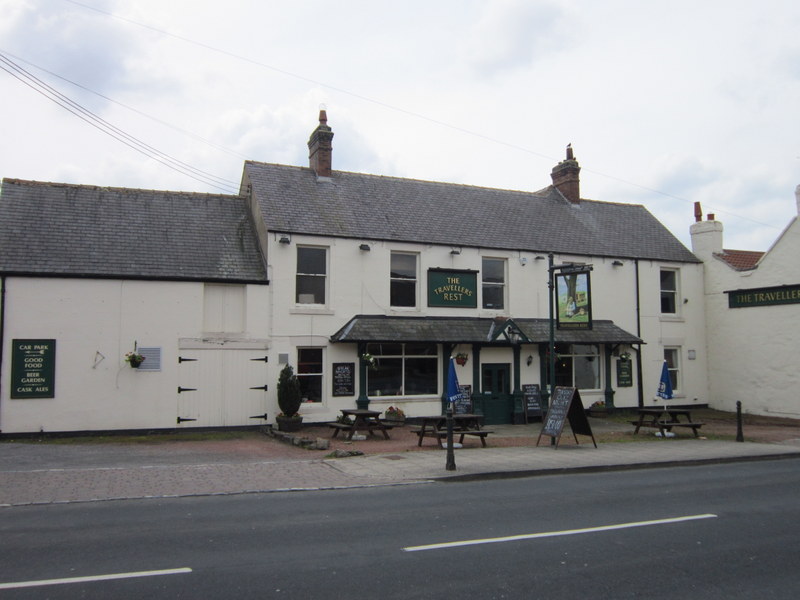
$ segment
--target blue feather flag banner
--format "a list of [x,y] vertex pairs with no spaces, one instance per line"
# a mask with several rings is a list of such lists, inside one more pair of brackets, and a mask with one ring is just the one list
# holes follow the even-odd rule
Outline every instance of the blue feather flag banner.
[[454,359],[451,356],[450,361],[448,374],[447,389],[446,394],[448,403],[456,404],[461,397],[462,392],[458,382],[457,375],[456,375]]
[[661,399],[673,399],[673,391],[667,363],[665,360],[663,363],[661,376],[656,396]]

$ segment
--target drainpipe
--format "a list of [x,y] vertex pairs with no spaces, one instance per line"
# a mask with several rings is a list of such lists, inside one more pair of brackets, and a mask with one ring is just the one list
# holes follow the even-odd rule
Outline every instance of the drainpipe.
[[[4,275],[0,277],[0,399],[2,399],[2,384],[3,376],[2,372],[3,356],[3,351],[5,344],[4,332],[5,316],[5,304],[6,282],[6,276]],[[2,430],[2,423],[0,423],[0,433]]]
[[[636,333],[638,338],[641,339],[641,316],[640,293],[639,260],[635,258],[634,262],[635,266],[636,309],[636,319],[637,329]],[[637,383],[638,401],[639,408],[644,408],[643,376],[641,350],[641,344],[639,344],[636,354]]]

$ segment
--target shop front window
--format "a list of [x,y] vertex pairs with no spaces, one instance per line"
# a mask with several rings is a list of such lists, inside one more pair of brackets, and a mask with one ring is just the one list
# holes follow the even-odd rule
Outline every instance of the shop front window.
[[[601,388],[600,375],[600,354],[598,344],[556,344],[555,381],[555,386],[574,387],[584,390],[595,390]],[[549,372],[547,378],[549,386]]]
[[429,395],[436,394],[438,387],[438,361],[436,344],[389,343],[385,344],[367,344],[367,353],[375,357],[375,366],[367,370],[368,392],[369,397]]

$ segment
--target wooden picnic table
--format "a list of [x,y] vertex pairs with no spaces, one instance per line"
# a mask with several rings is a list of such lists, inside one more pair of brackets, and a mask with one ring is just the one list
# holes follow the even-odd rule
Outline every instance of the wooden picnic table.
[[353,419],[352,423],[330,423],[327,425],[334,430],[331,438],[336,438],[340,430],[347,432],[347,440],[351,440],[355,432],[359,430],[367,430],[371,437],[375,435],[374,430],[381,430],[386,440],[390,439],[388,432],[393,426],[387,424],[380,420],[380,411],[376,411],[365,409],[341,409],[341,413],[345,416]]
[[638,434],[639,430],[643,427],[659,429],[662,438],[666,438],[666,432],[670,432],[672,428],[679,427],[691,428],[695,437],[699,437],[698,430],[705,423],[692,421],[690,409],[685,408],[659,407],[652,408],[642,408],[638,409],[638,419],[630,421],[635,427],[634,434]]
[[[464,437],[468,435],[480,438],[483,447],[487,447],[485,439],[492,431],[482,429],[483,415],[467,413],[467,414],[453,414],[453,429],[454,435],[460,435],[459,443],[463,443]],[[443,449],[447,434],[446,426],[447,422],[447,415],[431,415],[417,418],[422,424],[418,427],[413,427],[411,431],[418,435],[418,446],[422,446],[423,437],[435,437],[439,445]]]

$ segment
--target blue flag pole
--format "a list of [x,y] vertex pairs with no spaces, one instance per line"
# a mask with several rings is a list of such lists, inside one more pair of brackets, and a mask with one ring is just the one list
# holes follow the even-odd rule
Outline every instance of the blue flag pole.
[[673,398],[673,391],[666,359],[663,363],[661,377],[659,382],[658,389],[656,396],[659,398],[666,400]]
[[446,431],[447,435],[446,440],[447,445],[446,470],[450,471],[456,469],[454,453],[453,432],[453,416],[454,404],[460,395],[460,390],[455,369],[454,359],[450,357],[448,374],[447,391],[446,393],[448,402],[446,413]]

